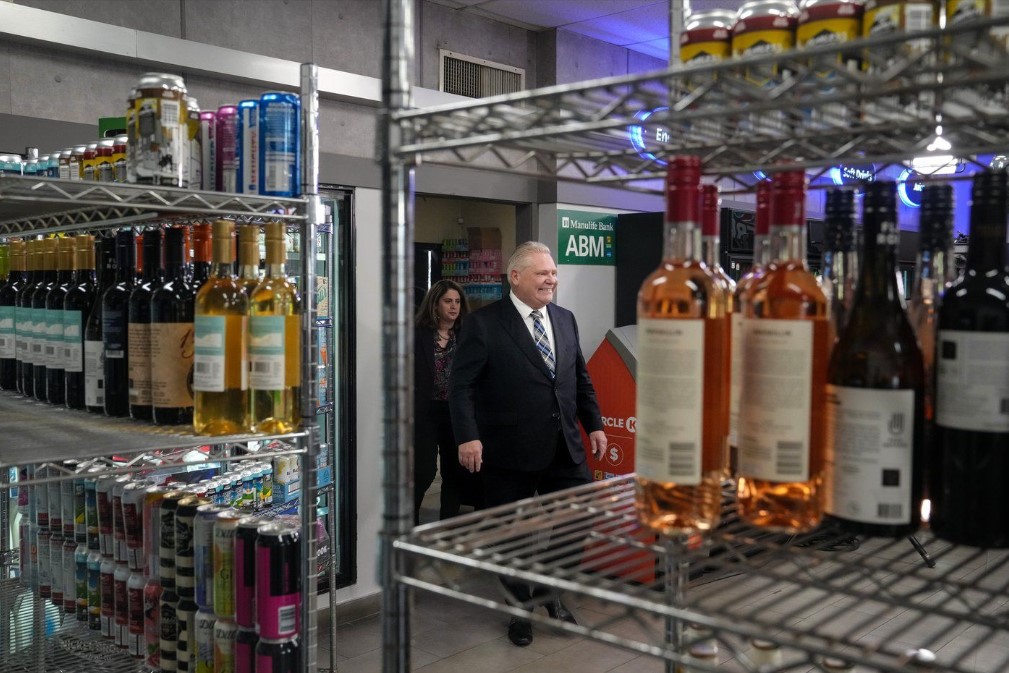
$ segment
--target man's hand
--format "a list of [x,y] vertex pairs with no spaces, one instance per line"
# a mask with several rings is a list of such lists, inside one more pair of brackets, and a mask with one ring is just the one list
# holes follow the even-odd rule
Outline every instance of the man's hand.
[[479,440],[473,440],[459,445],[459,461],[461,465],[471,473],[479,472],[482,464],[482,442]]
[[590,444],[593,456],[598,460],[602,460],[607,446],[607,439],[604,431],[600,430],[589,433]]

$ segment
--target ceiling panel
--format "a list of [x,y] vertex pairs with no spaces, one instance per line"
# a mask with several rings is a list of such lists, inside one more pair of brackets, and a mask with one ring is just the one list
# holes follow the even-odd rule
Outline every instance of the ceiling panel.
[[669,55],[669,43],[668,36],[660,39],[633,44],[626,45],[627,48],[633,51],[665,61],[668,61]]
[[669,37],[669,23],[668,2],[659,2],[642,6],[631,10],[582,21],[563,27],[608,43],[624,46]]
[[476,6],[484,12],[525,23],[547,27],[563,27],[580,22],[609,16],[654,5],[668,9],[668,0],[488,0]]

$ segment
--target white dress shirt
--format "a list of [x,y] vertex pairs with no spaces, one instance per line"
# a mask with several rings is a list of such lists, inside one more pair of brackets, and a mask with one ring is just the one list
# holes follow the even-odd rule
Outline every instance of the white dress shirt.
[[[534,323],[531,314],[534,309],[523,302],[513,292],[509,292],[509,297],[522,318],[525,325],[534,343],[536,342],[536,336],[534,328]],[[557,348],[548,311],[546,306],[538,310],[543,315],[541,322],[547,336],[556,361],[558,354]]]

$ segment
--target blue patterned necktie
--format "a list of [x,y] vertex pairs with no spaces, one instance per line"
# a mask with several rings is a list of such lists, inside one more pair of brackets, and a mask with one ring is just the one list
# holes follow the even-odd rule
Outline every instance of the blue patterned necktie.
[[552,379],[555,375],[555,357],[550,345],[549,337],[547,335],[542,321],[543,315],[539,310],[533,310],[530,315],[533,319],[534,332],[535,336],[535,344],[541,355],[550,373]]

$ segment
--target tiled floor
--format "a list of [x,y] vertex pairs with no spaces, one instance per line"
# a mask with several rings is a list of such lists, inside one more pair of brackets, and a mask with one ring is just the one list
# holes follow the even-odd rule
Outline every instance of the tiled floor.
[[[534,625],[534,642],[527,648],[514,647],[506,638],[507,615],[425,592],[416,592],[411,623],[411,670],[430,673],[661,673],[665,664],[655,658]],[[887,643],[890,647],[931,649],[942,661],[957,661],[957,669],[971,673],[1004,673],[1009,670],[1009,631],[972,625],[937,615],[913,612],[876,601],[833,597],[822,601],[823,593],[791,594],[783,601],[779,589],[766,579],[737,576],[713,581],[690,589],[757,610],[764,616],[779,614],[781,630],[799,627],[853,637],[861,643]],[[335,647],[338,673],[377,673],[382,671],[382,622],[378,615],[338,627]],[[1002,613],[1009,598],[1009,564],[1004,553],[973,554],[936,546],[929,550],[939,558],[939,571],[966,575],[984,573],[988,567],[997,569],[985,577],[985,585],[995,594],[1007,600],[985,601],[985,610]],[[565,600],[578,616],[595,623],[613,611],[611,607],[584,597]],[[834,673],[815,659],[786,652],[784,671]],[[921,564],[921,560],[909,545],[885,550],[896,555],[891,587],[900,585],[900,564]],[[718,657],[719,669],[734,673],[752,670],[733,658],[727,647],[721,648]],[[619,625],[629,633],[661,633],[661,624],[627,622]],[[421,520],[431,521],[437,518],[437,483],[427,497]],[[323,640],[318,657],[320,669],[329,666],[328,626],[319,624]],[[925,607],[951,600],[950,595],[915,595],[914,602]],[[858,550],[858,554],[880,554],[879,546],[869,540]]]

